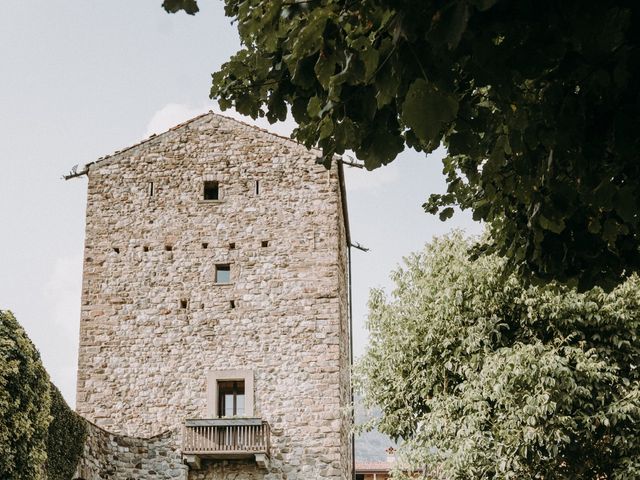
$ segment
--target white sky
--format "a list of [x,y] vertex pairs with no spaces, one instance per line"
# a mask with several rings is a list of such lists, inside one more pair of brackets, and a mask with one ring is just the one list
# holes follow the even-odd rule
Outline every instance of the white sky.
[[[212,108],[216,105],[208,99],[211,74],[240,46],[235,28],[223,14],[222,1],[200,1],[202,11],[194,17],[165,14],[159,0],[101,0],[30,0],[5,4],[0,19],[0,309],[12,310],[40,351],[50,375],[71,405],[75,405],[75,390],[86,182],[83,178],[65,182],[60,179],[73,165],[87,163]],[[347,187],[352,239],[372,249],[369,253],[353,251],[354,341],[356,354],[362,354],[367,338],[364,326],[369,288],[381,286],[390,289],[389,273],[408,253],[420,249],[425,242],[456,227],[478,234],[480,227],[460,212],[445,224],[420,209],[429,193],[444,191],[440,153],[428,156],[407,151],[392,164],[374,172],[347,170]],[[291,125],[270,126],[273,131],[286,132]]]

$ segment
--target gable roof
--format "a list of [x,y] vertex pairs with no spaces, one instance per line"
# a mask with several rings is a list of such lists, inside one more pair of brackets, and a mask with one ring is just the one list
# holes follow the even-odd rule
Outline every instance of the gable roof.
[[[87,174],[91,166],[100,164],[109,160],[113,160],[124,153],[171,133],[182,129],[205,118],[218,118],[235,123],[240,126],[254,129],[260,132],[293,143],[295,146],[307,148],[304,145],[289,137],[275,133],[263,128],[236,119],[231,117],[219,114],[210,110],[207,112],[199,115],[174,126],[163,132],[158,134],[153,134],[147,138],[140,141],[121,150],[117,150],[109,155],[106,155],[84,165],[81,171],[72,170],[69,174],[62,176],[66,180]],[[320,155],[321,151],[312,147],[311,151],[315,151]]]
[[[91,166],[98,165],[110,160],[114,160],[124,153],[171,133],[182,129],[205,118],[210,118],[217,117],[224,120],[233,122],[243,127],[249,127],[257,131],[292,143],[297,147],[302,147],[306,149],[304,145],[289,137],[283,136],[257,126],[236,119],[231,117],[219,114],[209,110],[209,111],[174,126],[159,134],[154,134],[143,140],[121,150],[118,150],[113,153],[97,159],[84,165],[82,171],[77,171],[75,166],[68,175],[63,175],[63,179],[67,180],[89,174]],[[346,194],[346,188],[344,180],[344,172],[341,159],[335,158],[338,168],[339,183],[341,202],[347,245],[351,245],[350,230]],[[308,150],[317,152],[318,156],[321,155],[321,150],[314,148]]]

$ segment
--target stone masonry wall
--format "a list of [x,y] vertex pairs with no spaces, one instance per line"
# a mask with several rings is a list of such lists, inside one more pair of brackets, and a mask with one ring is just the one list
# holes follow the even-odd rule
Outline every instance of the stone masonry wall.
[[[77,400],[77,411],[103,428],[118,433],[146,438],[180,426],[185,418],[207,418],[207,371],[252,369],[255,381],[255,415],[269,422],[272,430],[271,468],[261,473],[255,465],[246,467],[244,476],[226,476],[215,463],[192,478],[350,479],[349,415],[345,413],[349,398],[349,344],[346,257],[347,246],[337,166],[328,171],[314,163],[318,152],[310,151],[292,141],[210,113],[90,166],[88,193]],[[216,179],[220,186],[220,201],[202,201],[203,181]],[[216,264],[231,264],[231,283],[225,286],[214,282]]]
[[83,455],[79,462],[74,479],[99,480],[186,480],[188,475],[188,469],[182,462],[181,455],[175,448],[175,432],[168,431],[156,436],[146,439],[116,435],[87,422],[87,436]]

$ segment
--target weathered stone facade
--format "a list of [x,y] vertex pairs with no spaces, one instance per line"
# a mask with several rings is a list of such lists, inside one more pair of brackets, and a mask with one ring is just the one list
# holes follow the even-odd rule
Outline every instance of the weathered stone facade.
[[87,437],[84,448],[84,452],[76,470],[75,479],[96,480],[117,480],[121,479],[134,480],[186,480],[188,476],[188,467],[183,463],[179,450],[175,448],[177,433],[170,431],[148,438],[128,437],[111,433],[87,421]]
[[[251,370],[254,382],[254,415],[270,423],[272,448],[269,469],[260,469],[250,462],[212,462],[189,474],[193,479],[345,479],[351,476],[350,416],[346,413],[350,398],[350,351],[348,313],[348,226],[340,166],[328,171],[314,163],[318,153],[265,131],[210,113],[88,166],[89,179],[77,398],[77,411],[100,427],[119,434],[146,438],[180,427],[185,419],[211,417],[211,396],[208,392],[207,376],[210,371]],[[218,181],[218,200],[203,200],[204,181]],[[223,284],[215,282],[216,266],[230,265],[231,282]]]

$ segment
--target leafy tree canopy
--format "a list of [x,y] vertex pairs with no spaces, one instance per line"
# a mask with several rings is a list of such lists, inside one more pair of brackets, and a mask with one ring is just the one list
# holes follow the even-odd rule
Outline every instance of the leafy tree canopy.
[[23,480],[68,480],[72,478],[83,451],[87,432],[86,420],[70,409],[59,391],[50,381],[37,350],[11,312],[0,310],[0,479]]
[[[432,195],[423,208],[445,220],[453,214],[453,205],[472,210],[474,218],[488,223],[492,240],[480,250],[496,252],[510,260],[508,266],[535,279],[554,279],[588,288],[596,284],[609,288],[640,267],[639,241],[640,163],[636,160],[640,146],[640,61],[639,40],[640,4],[632,0],[410,0],[225,0],[226,14],[236,21],[243,46],[213,77],[212,97],[216,97],[223,109],[233,106],[241,113],[254,117],[265,116],[272,122],[285,119],[289,109],[299,126],[292,135],[307,146],[321,146],[326,164],[335,155],[352,149],[370,170],[391,162],[406,146],[429,153],[443,141],[449,153],[443,164],[448,186],[446,194]],[[165,10],[197,12],[196,0],[164,0]]]
[[31,480],[44,478],[44,463],[47,457],[47,438],[50,419],[49,414],[50,405],[49,378],[41,362],[38,352],[14,317],[10,312],[0,310],[0,479]]
[[635,275],[609,293],[597,288],[584,293],[559,285],[527,286],[515,275],[504,278],[505,261],[491,254],[472,262],[467,255],[470,242],[457,234],[437,240],[405,260],[406,264],[392,275],[396,287],[390,298],[381,291],[373,291],[370,300],[369,324],[371,343],[358,368],[366,402],[381,407],[383,415],[377,427],[384,433],[405,439],[404,452],[417,466],[428,465],[441,472],[442,478],[530,479],[640,479],[640,280]]

